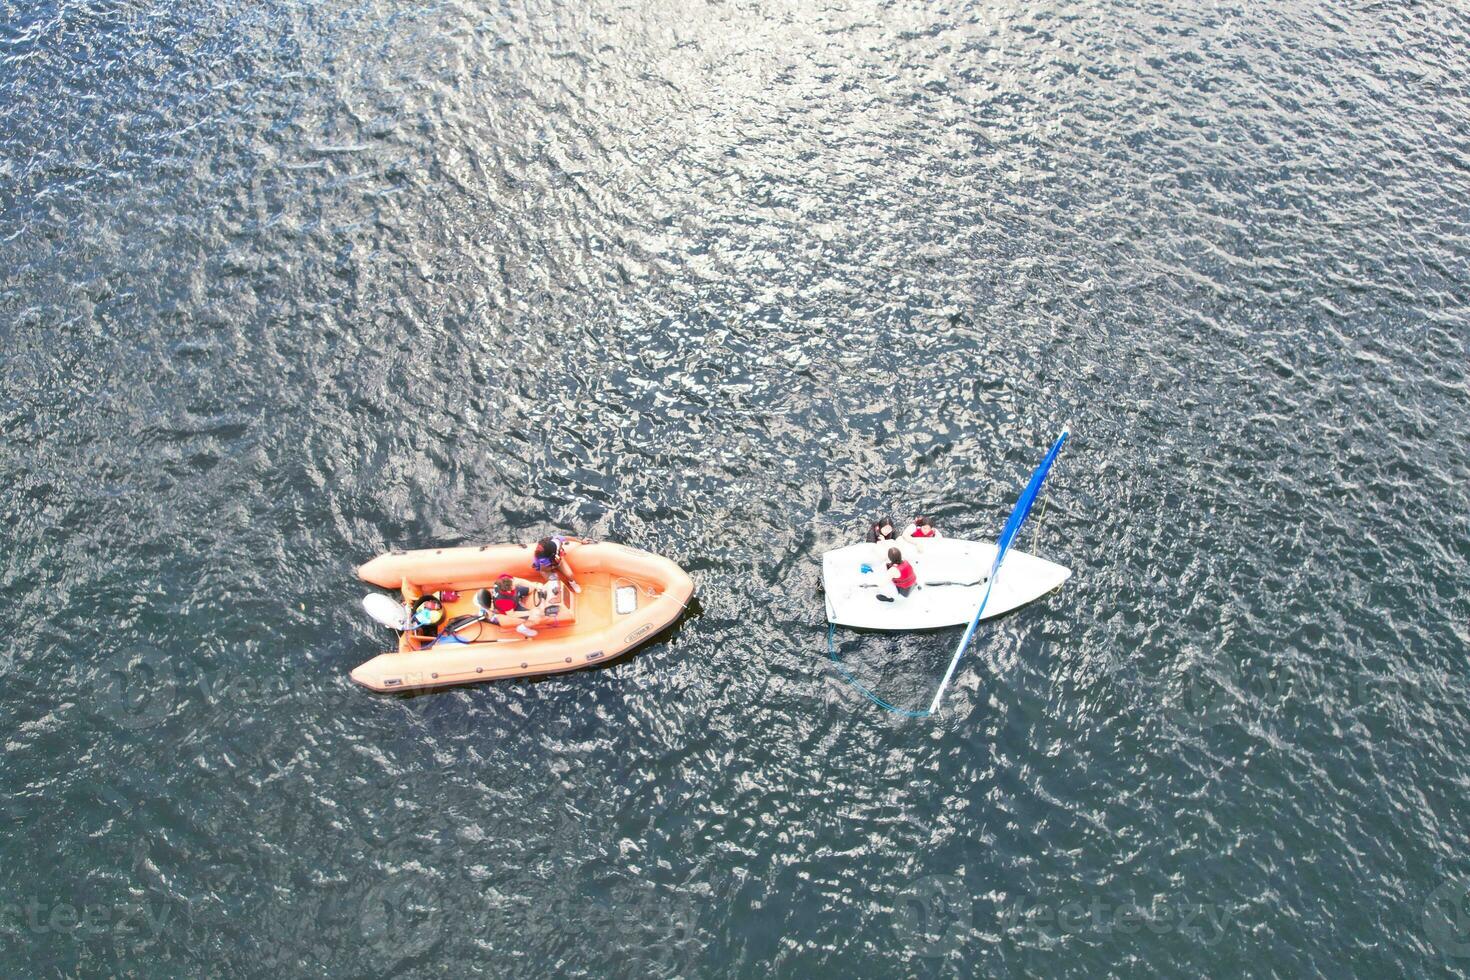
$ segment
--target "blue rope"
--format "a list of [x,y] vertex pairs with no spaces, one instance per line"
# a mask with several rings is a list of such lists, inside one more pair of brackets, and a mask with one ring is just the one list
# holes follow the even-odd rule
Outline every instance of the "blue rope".
[[888,702],[858,681],[848,670],[837,652],[834,642],[836,623],[829,624],[828,647],[830,657],[849,684],[878,706],[892,713],[911,718],[926,717],[932,713],[930,709],[918,710],[902,708]]

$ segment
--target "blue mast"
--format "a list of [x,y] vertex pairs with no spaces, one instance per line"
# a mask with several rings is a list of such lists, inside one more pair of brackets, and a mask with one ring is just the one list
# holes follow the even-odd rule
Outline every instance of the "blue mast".
[[1035,502],[1046,476],[1069,434],[1069,430],[1065,428],[1035,471],[1013,508],[997,542],[998,548],[981,601],[956,650],[931,704],[926,713],[933,714],[938,710],[943,695],[979,623],[1005,556]]

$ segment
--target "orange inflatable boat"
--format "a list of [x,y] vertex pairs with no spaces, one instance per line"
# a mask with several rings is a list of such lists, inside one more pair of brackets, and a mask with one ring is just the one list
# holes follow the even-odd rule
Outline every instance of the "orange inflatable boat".
[[[377,557],[358,568],[361,579],[387,589],[401,590],[403,601],[410,604],[431,592],[444,596],[440,635],[420,635],[412,628],[401,633],[397,651],[381,654],[351,671],[352,680],[375,691],[392,692],[563,672],[609,661],[655,636],[678,619],[694,593],[693,581],[677,564],[665,558],[611,542],[564,545],[563,558],[581,591],[577,594],[564,586],[545,595],[535,587],[525,599],[527,615],[485,617],[487,589],[504,573],[538,586],[545,584],[532,570],[533,547],[516,545],[493,545],[395,552]],[[523,621],[534,627],[536,636],[527,638],[516,631]]]

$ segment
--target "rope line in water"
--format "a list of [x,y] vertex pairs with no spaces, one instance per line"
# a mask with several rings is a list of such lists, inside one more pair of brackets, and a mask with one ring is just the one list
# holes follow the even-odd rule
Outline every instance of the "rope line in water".
[[857,680],[846,667],[835,647],[835,634],[836,624],[829,624],[828,645],[830,658],[849,684],[878,706],[890,712],[907,717],[927,717],[933,712],[927,709],[920,710],[901,708],[888,702]]

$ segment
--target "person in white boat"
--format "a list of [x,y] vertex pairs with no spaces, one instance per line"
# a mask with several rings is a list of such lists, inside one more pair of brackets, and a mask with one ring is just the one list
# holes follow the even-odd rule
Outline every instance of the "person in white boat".
[[940,532],[933,525],[927,517],[921,515],[915,518],[905,531],[903,536],[918,539],[929,539],[941,537]]
[[883,516],[872,523],[866,539],[868,543],[896,540],[898,536],[895,523],[891,516]]
[[[894,591],[901,597],[908,597],[918,582],[916,573],[912,565],[904,559],[899,547],[890,547],[887,552],[888,562],[886,567],[891,579]],[[879,592],[877,598],[881,601],[890,602],[895,601],[893,597]]]

